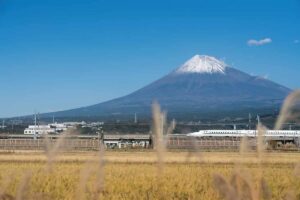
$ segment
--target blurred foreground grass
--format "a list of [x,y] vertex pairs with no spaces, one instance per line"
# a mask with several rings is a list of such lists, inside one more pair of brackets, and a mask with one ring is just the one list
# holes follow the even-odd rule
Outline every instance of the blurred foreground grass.
[[[291,191],[300,195],[300,181],[295,172],[296,163],[300,161],[300,153],[270,153],[266,156],[263,164],[257,164],[255,154],[250,153],[242,156],[238,153],[226,153],[216,152],[196,154],[190,154],[186,152],[166,152],[165,157],[165,163],[161,173],[157,173],[156,157],[154,152],[106,152],[104,158],[105,165],[101,170],[98,165],[98,154],[93,152],[83,153],[59,153],[50,169],[44,154],[37,152],[25,152],[5,153],[0,154],[0,177],[1,199],[123,199],[220,199],[214,187],[213,174],[220,174],[229,179],[239,165],[239,170],[245,170],[250,179],[256,182],[259,178],[260,171],[262,172],[272,194],[272,199],[284,199],[287,193]],[[99,182],[99,176],[103,169],[103,181]]]

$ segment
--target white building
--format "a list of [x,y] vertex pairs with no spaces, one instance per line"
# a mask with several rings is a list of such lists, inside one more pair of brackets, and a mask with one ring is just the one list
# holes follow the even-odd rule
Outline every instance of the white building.
[[90,123],[82,124],[83,129],[85,127],[91,128],[101,126],[105,125],[104,124],[104,122],[92,122]]
[[46,134],[53,133],[58,134],[68,130],[69,128],[73,128],[76,127],[76,123],[78,122],[72,123],[68,122],[64,123],[58,123],[56,122],[51,124],[45,125],[30,125],[24,130],[24,134]]
[[59,123],[55,122],[57,123],[48,124],[52,127],[55,128],[55,133],[60,133],[67,130],[69,128],[74,127],[64,123]]
[[139,135],[137,134],[129,134],[125,135],[104,135],[103,142],[106,148],[112,149],[117,148],[149,148],[151,140],[151,136],[148,134]]
[[33,135],[39,135],[52,133],[56,133],[56,129],[50,125],[29,125],[28,128],[27,127],[24,131],[24,134]]
[[64,122],[63,124],[67,125],[65,126],[74,127],[79,125],[83,126],[87,124],[85,121],[81,121],[83,122]]

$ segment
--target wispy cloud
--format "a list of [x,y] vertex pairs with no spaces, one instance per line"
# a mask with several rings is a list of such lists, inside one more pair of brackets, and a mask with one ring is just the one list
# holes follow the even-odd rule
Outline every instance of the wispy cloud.
[[295,45],[296,44],[300,43],[300,41],[298,40],[294,40]]
[[253,40],[255,39],[248,40],[247,44],[250,46],[261,46],[272,42],[272,39],[270,38],[263,38],[265,39],[257,40]]

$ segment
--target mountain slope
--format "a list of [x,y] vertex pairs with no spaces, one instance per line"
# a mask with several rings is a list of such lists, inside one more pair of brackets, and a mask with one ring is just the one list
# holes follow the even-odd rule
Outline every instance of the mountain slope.
[[59,112],[54,115],[60,116],[92,116],[109,115],[113,113],[128,114],[137,112],[142,113],[149,113],[151,104],[156,99],[169,113],[185,114],[189,112],[214,111],[222,112],[224,110],[229,110],[259,108],[274,106],[280,104],[285,97],[289,94],[291,90],[285,87],[266,79],[249,75],[236,69],[230,67],[213,57],[196,55],[185,63],[180,67],[164,77],[141,89],[126,96],[102,103],[82,108]]

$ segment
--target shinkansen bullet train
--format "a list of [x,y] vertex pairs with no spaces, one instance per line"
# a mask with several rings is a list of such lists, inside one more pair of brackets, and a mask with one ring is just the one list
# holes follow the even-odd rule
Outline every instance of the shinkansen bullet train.
[[[199,132],[195,132],[187,134],[187,136],[192,137],[245,137],[257,137],[258,135],[258,131],[256,130],[200,130]],[[300,137],[300,131],[298,130],[268,130],[262,133],[264,137]]]

